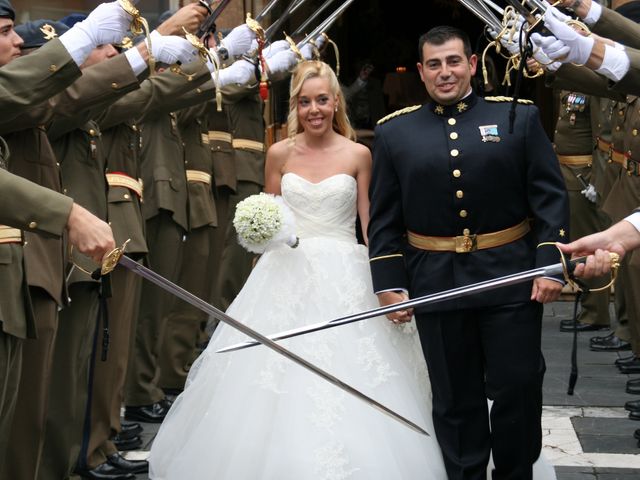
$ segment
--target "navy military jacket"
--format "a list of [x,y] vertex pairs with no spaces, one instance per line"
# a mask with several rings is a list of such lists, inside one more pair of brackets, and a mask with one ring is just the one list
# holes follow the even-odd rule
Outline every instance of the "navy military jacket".
[[[561,256],[554,246],[538,247],[538,243],[568,240],[569,208],[564,182],[551,144],[540,124],[538,110],[534,105],[517,104],[513,134],[509,132],[509,110],[512,104],[507,101],[486,101],[473,93],[455,105],[445,106],[431,103],[383,120],[376,128],[370,196],[369,250],[374,290],[407,289],[412,298],[558,262]],[[407,230],[423,235],[445,237],[496,232],[517,225],[527,219],[531,220],[531,231],[520,239],[498,247],[464,253],[425,251],[409,245],[406,236]],[[489,306],[530,300],[532,283],[523,284],[425,307],[419,311],[449,310],[460,308]]]

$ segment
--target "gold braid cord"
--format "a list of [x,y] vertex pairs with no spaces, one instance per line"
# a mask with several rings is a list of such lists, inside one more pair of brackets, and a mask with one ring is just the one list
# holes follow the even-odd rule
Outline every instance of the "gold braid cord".
[[294,40],[285,32],[283,32],[284,34],[285,39],[289,44],[291,49],[295,54],[299,61],[300,62],[304,61],[305,60],[300,50],[297,46]]
[[267,101],[269,95],[268,70],[265,58],[263,54],[263,50],[266,43],[266,38],[264,30],[258,21],[252,18],[251,14],[247,12],[246,19],[246,24],[256,35],[256,39],[258,46],[256,53],[257,58],[260,68],[259,91],[260,96],[263,101]]
[[[589,289],[588,292],[598,292],[606,290],[613,286],[616,280],[619,267],[620,267],[620,257],[617,253],[609,252],[611,264],[611,280],[606,285],[596,288]],[[569,273],[567,262],[563,253],[559,248],[557,244],[553,242],[543,242],[538,245],[538,247],[542,246],[551,245],[555,246],[559,250],[561,261],[563,268],[563,276],[565,280],[574,290],[583,292],[585,290],[580,287]]]
[[151,76],[155,70],[155,60],[152,54],[152,50],[149,25],[147,21],[133,3],[129,0],[118,0],[118,2],[125,12],[132,16],[132,22],[130,28],[133,35],[136,36],[144,34],[146,38],[148,47],[149,57],[148,63]]

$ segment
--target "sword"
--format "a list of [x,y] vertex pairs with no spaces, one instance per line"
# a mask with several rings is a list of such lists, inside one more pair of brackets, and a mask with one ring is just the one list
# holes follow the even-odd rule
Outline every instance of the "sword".
[[270,40],[275,33],[279,30],[281,26],[290,16],[294,10],[307,0],[292,0],[286,9],[276,21],[267,28],[265,30],[265,39]]
[[317,37],[317,35],[328,29],[351,4],[355,0],[346,0],[343,4],[338,7],[333,13],[322,22],[310,33],[301,41],[296,45],[300,49],[307,43]]
[[[465,286],[430,294],[398,303],[362,312],[341,317],[331,320],[281,332],[268,336],[269,339],[275,341],[352,323],[423,305],[431,304],[464,297],[500,288],[525,282],[539,277],[563,274],[567,270],[572,271],[578,263],[586,262],[586,257],[580,257],[567,263],[563,262],[548,266],[525,271]],[[253,341],[246,341],[217,350],[217,353],[221,353],[253,347],[261,343]],[[611,254],[612,263],[620,260],[616,254]]]
[[478,18],[495,31],[498,32],[502,30],[501,24],[498,20],[492,13],[487,11],[484,7],[477,4],[472,0],[458,0],[458,2],[468,9],[472,13]]
[[298,27],[291,35],[293,37],[304,32],[304,31],[329,5],[335,0],[326,0],[323,4]]
[[156,273],[124,255],[123,255],[127,241],[123,246],[115,249],[107,255],[103,261],[102,267],[92,273],[92,278],[97,279],[113,270],[117,265],[121,265],[166,291],[204,312],[229,325],[281,355],[312,372],[346,392],[352,395],[417,432],[429,436],[424,429],[346,383],[278,344],[187,291]]
[[265,5],[261,12],[255,17],[255,20],[260,23],[265,16],[269,13],[278,2],[280,0],[272,0],[266,5]]

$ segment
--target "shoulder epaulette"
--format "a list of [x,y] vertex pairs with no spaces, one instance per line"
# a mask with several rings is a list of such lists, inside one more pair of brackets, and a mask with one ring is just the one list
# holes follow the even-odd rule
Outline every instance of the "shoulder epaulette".
[[[513,101],[513,97],[501,96],[491,96],[487,97],[484,97],[484,100],[492,102],[511,102]],[[519,97],[518,102],[518,103],[530,105],[534,104],[534,102],[530,100],[524,99],[520,99]]]
[[409,113],[418,109],[422,107],[422,105],[413,105],[415,106],[406,107],[402,109],[393,112],[384,117],[377,121],[377,125],[379,125],[391,119],[407,113]]

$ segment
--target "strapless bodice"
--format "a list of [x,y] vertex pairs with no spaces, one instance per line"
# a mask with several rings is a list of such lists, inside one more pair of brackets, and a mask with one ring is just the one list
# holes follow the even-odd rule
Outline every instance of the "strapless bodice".
[[294,173],[289,172],[283,175],[281,182],[281,193],[284,200],[293,212],[296,220],[296,229],[298,237],[303,238],[324,237],[356,242],[355,225],[357,207],[357,184],[355,178],[347,174],[338,174],[328,177],[317,183],[313,183]]

